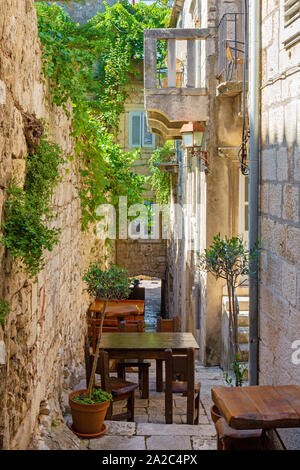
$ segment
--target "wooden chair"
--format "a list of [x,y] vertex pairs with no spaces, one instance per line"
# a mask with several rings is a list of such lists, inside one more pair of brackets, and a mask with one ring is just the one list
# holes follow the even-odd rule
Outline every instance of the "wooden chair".
[[[180,324],[179,317],[176,316],[171,319],[163,319],[160,317],[157,318],[157,332],[179,332],[180,330]],[[162,392],[163,390],[163,360],[157,358],[156,363],[156,391],[158,392]]]
[[[195,350],[189,348],[186,355],[173,355],[171,349],[165,351],[166,374],[165,391],[166,420],[167,424],[171,424],[173,421],[172,396],[173,393],[177,394],[179,393],[187,397],[187,424],[197,425],[199,421],[200,395],[201,383],[195,383]],[[181,379],[177,380],[178,375],[180,375]]]
[[[149,369],[151,365],[150,363],[142,361],[133,361],[131,362],[127,361],[123,362],[119,361],[117,365],[117,369],[118,377],[122,380],[126,380],[126,368],[137,368],[137,370],[133,370],[130,372],[138,372],[139,389],[141,392],[141,397],[145,399],[149,399]],[[138,322],[130,321],[124,321],[120,322],[120,331],[125,333],[128,332],[138,332],[143,333],[145,328],[145,322],[141,320],[136,321]]]
[[258,450],[264,448],[262,430],[236,430],[229,426],[224,418],[221,418],[216,421],[215,425],[217,434],[217,450]]
[[[138,386],[138,384],[122,380],[118,378],[109,376],[109,357],[107,351],[101,351],[99,355],[99,361],[98,361],[96,373],[100,373],[101,377],[101,383],[96,383],[94,387],[100,387],[107,392],[112,394],[113,399],[106,415],[106,419],[111,420],[120,420],[125,419],[129,421],[134,421],[134,413],[135,391]],[[127,400],[127,410],[125,413],[113,414],[113,403],[122,400]]]

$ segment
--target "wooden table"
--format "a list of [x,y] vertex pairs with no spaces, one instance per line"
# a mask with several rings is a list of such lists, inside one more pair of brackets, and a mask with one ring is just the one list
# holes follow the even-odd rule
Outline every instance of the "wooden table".
[[[138,359],[139,361],[145,359],[165,359],[165,349],[171,349],[174,354],[186,354],[188,349],[198,350],[199,346],[192,333],[183,333],[171,332],[167,333],[153,332],[148,332],[144,333],[103,333],[101,343],[101,347],[107,351],[110,359]],[[172,422],[172,387],[170,383],[170,387],[166,387],[165,394],[165,409],[166,423]]]
[[228,387],[216,387],[212,388],[212,399],[223,415],[229,425],[235,429],[260,429],[264,430],[276,428],[287,428],[300,427],[300,387],[296,385],[287,385],[283,386],[259,386],[237,387],[232,388]]
[[[126,316],[131,316],[135,317],[140,315],[140,311],[137,305],[114,305],[112,306],[108,305],[106,309],[105,316],[105,318],[117,318],[119,322],[120,321],[123,321]],[[102,304],[95,302],[90,306],[89,311],[91,312],[98,313],[102,313],[103,308],[103,304]]]
[[[133,308],[135,313],[137,309],[139,315],[144,315],[144,313],[145,301],[139,300],[132,300],[124,299],[126,300],[114,301],[109,301],[107,305],[107,311],[111,311],[115,308],[121,309],[119,308],[124,308],[124,310],[126,310],[130,308]],[[94,302],[93,302],[91,306],[89,308],[90,312],[94,312],[99,313],[102,311],[103,307],[103,302],[104,301],[98,300]]]

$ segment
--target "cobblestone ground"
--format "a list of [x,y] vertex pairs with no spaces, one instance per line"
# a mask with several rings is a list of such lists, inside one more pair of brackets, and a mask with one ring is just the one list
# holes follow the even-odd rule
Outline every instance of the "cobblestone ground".
[[[206,368],[196,363],[196,381],[201,381],[201,401],[199,425],[186,425],[186,398],[179,395],[174,397],[173,404],[173,424],[166,426],[164,418],[164,393],[156,393],[155,388],[155,362],[150,369],[150,400],[141,399],[138,391],[136,395],[135,412],[135,423],[119,421],[106,421],[107,430],[105,435],[97,439],[89,440],[80,440],[65,426],[63,430],[63,440],[60,444],[59,428],[55,429],[55,449],[63,448],[68,449],[72,448],[98,450],[203,450],[216,449],[216,440],[215,429],[210,417],[211,397],[211,387],[218,385],[224,385],[222,369],[215,367]],[[135,382],[138,374],[128,373],[126,378]],[[114,413],[122,410],[123,402],[114,405]],[[64,417],[67,425],[71,425],[71,416],[67,413]],[[48,448],[53,448],[48,441],[46,444]],[[71,433],[66,440],[67,433]]]

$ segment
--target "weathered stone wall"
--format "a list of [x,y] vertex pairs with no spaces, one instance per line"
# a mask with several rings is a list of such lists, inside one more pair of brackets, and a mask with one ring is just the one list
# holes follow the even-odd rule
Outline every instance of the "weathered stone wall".
[[[55,2],[57,4],[63,7],[66,12],[70,15],[73,21],[77,22],[81,24],[85,24],[89,19],[96,15],[96,13],[104,11],[104,0],[87,0],[83,3],[75,3],[74,1],[70,1],[70,6],[65,2]],[[109,0],[105,2],[110,6],[116,3],[119,0]],[[49,1],[49,4],[54,3]]]
[[[34,279],[28,279],[23,273],[18,273],[15,264],[6,250],[0,244],[1,288],[0,296],[9,301],[11,312],[6,318],[4,331],[0,325],[0,346],[6,353],[2,356],[0,390],[0,434],[4,448],[26,449],[33,437],[38,437],[38,423],[46,420],[49,426],[59,413],[59,405],[66,404],[67,392],[77,383],[83,372],[83,337],[85,326],[85,313],[89,300],[83,292],[82,272],[88,260],[93,239],[90,235],[82,236],[80,229],[80,200],[78,196],[78,180],[75,165],[68,162],[62,170],[62,178],[53,195],[53,203],[58,216],[51,225],[61,228],[60,243],[46,257],[46,268]],[[8,0],[0,3],[0,213],[3,221],[3,206],[9,181],[13,175],[24,180],[25,160],[27,150],[20,109],[45,120],[49,130],[48,134],[61,148],[66,156],[74,153],[73,141],[70,136],[71,122],[61,110],[51,104],[47,85],[41,75],[41,50],[38,38],[36,15],[33,0]],[[101,245],[98,252],[101,255]]]
[[[284,47],[283,40],[289,35],[283,24],[283,2],[275,1],[262,2],[262,90],[261,94],[262,118],[261,184],[260,205],[260,217],[261,239],[265,241],[261,261],[260,286],[260,348],[259,379],[261,384],[285,384],[294,383],[300,385],[300,365],[292,364],[292,342],[300,339],[300,230],[299,207],[300,173],[300,130],[299,126],[300,72],[299,65],[300,45],[299,41],[289,48]],[[281,432],[282,439],[290,449],[300,449],[300,433],[294,430]],[[300,20],[298,24],[298,33],[300,29]]]

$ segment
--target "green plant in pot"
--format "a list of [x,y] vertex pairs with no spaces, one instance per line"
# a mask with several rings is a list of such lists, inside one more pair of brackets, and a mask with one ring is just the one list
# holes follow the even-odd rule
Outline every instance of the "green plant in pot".
[[103,308],[100,315],[100,325],[88,388],[83,390],[79,390],[71,393],[69,400],[73,421],[74,430],[82,434],[94,435],[101,432],[106,413],[112,399],[112,395],[104,391],[99,388],[95,388],[95,376],[99,354],[104,320],[108,302],[111,300],[120,300],[128,297],[130,290],[130,285],[131,281],[128,277],[127,272],[114,264],[110,268],[104,269],[96,263],[92,263],[84,274],[83,279],[87,284],[87,291],[97,300],[103,300]]
[[[247,368],[241,361],[241,357],[238,336],[238,319],[239,311],[236,292],[237,288],[245,283],[248,275],[256,272],[258,264],[258,259],[260,248],[258,242],[252,250],[246,249],[242,238],[238,236],[221,238],[220,232],[213,238],[213,242],[209,248],[205,249],[199,260],[199,266],[202,270],[212,274],[216,279],[225,279],[228,293],[229,307],[229,322],[234,352],[233,370],[235,378],[235,386],[242,386],[246,376]],[[233,380],[228,373],[224,376],[227,384],[233,387]],[[216,416],[212,417],[215,423]],[[211,411],[218,412],[216,408]]]

